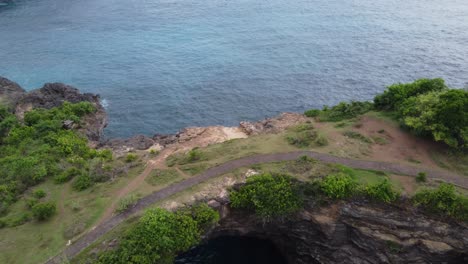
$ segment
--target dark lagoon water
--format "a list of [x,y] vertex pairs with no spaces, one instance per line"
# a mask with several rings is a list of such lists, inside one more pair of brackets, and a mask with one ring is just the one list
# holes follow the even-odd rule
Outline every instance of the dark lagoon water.
[[468,0],[300,0],[294,1],[272,0],[12,0],[0,5],[0,75],[12,79],[27,89],[39,88],[46,82],[62,82],[73,85],[84,91],[101,94],[111,118],[107,132],[108,136],[129,136],[136,133],[172,133],[185,126],[218,124],[233,125],[242,120],[256,120],[285,111],[302,111],[307,108],[333,104],[343,100],[369,100],[389,83],[410,81],[422,77],[443,77],[454,87],[468,86]]
[[208,241],[207,243],[202,244],[187,252],[177,257],[175,264],[285,264],[287,263],[285,259],[271,241],[252,237],[230,236],[223,236]]

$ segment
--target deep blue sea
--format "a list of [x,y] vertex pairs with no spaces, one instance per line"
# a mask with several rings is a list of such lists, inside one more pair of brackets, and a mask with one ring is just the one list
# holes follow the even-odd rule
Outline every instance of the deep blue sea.
[[365,100],[384,90],[386,84],[405,82],[424,77],[443,77],[453,87],[468,87],[468,0],[161,0],[9,0],[0,1],[0,41],[0,75],[16,81],[27,90],[41,87],[45,82],[62,82],[75,86],[83,91],[101,94],[110,115],[110,124],[106,132],[108,136],[128,136],[136,134],[172,133],[185,126],[222,125],[235,125],[242,120],[256,120],[286,111],[302,111],[308,108],[334,104],[343,100]]

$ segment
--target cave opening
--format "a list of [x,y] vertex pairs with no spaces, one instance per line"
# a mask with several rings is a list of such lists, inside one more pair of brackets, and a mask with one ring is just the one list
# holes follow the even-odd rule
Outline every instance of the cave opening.
[[272,241],[256,237],[242,236],[220,236],[209,240],[190,250],[179,255],[174,263],[179,264],[263,264],[287,264],[286,259]]

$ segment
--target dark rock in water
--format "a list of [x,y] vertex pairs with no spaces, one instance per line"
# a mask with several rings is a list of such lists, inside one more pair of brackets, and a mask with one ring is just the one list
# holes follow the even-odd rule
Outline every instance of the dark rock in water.
[[22,118],[25,112],[35,108],[43,108],[48,109],[59,106],[66,101],[73,103],[87,101],[93,104],[96,108],[96,112],[82,118],[82,125],[79,131],[83,134],[87,136],[90,141],[99,142],[103,136],[103,131],[107,124],[107,115],[104,108],[101,104],[99,95],[88,93],[81,94],[79,90],[71,86],[60,83],[47,83],[42,88],[31,91],[23,95],[17,102],[15,112],[18,117]]
[[220,221],[220,225],[209,235],[208,239],[224,236],[248,236],[271,240],[287,259],[289,263],[305,264],[318,263],[468,263],[468,228],[464,224],[452,222],[443,222],[418,213],[408,208],[352,202],[343,202],[319,208],[309,208],[286,220],[274,220],[270,222],[264,222],[251,213],[231,209],[229,213]]
[[123,152],[131,150],[144,150],[148,149],[155,144],[154,140],[146,136],[142,135],[138,135],[128,139],[112,139],[107,141],[104,145],[116,151],[120,151]]
[[7,106],[14,107],[19,99],[21,97],[26,93],[24,89],[21,88],[18,84],[0,76],[0,102],[1,102],[7,105]]

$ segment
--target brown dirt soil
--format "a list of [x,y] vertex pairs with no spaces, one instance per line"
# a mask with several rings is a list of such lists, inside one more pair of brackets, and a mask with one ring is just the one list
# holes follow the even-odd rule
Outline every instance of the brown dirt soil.
[[[210,126],[212,127],[194,127],[185,129],[181,135],[178,143],[170,145],[163,149],[155,158],[148,160],[145,170],[122,189],[112,195],[114,197],[113,202],[106,210],[98,222],[97,226],[112,216],[120,200],[137,189],[154,169],[166,169],[167,167],[165,161],[167,157],[176,152],[184,152],[192,149],[195,147],[204,147],[211,144],[220,143],[231,139],[248,137],[240,128],[234,127]],[[185,177],[186,173],[181,173]]]
[[372,117],[367,116],[363,116],[358,123],[361,125],[352,129],[370,138],[377,137],[383,138],[388,142],[385,144],[372,144],[371,148],[371,152],[369,156],[370,160],[382,161],[394,163],[403,163],[422,166],[426,168],[439,168],[430,155],[430,152],[441,151],[442,147],[441,145],[429,140],[417,137],[386,121]]
[[400,183],[402,188],[403,188],[403,192],[402,194],[406,196],[410,196],[414,194],[416,191],[418,187],[414,177],[409,176],[405,176],[393,174],[389,176],[391,180],[392,180],[396,181]]

